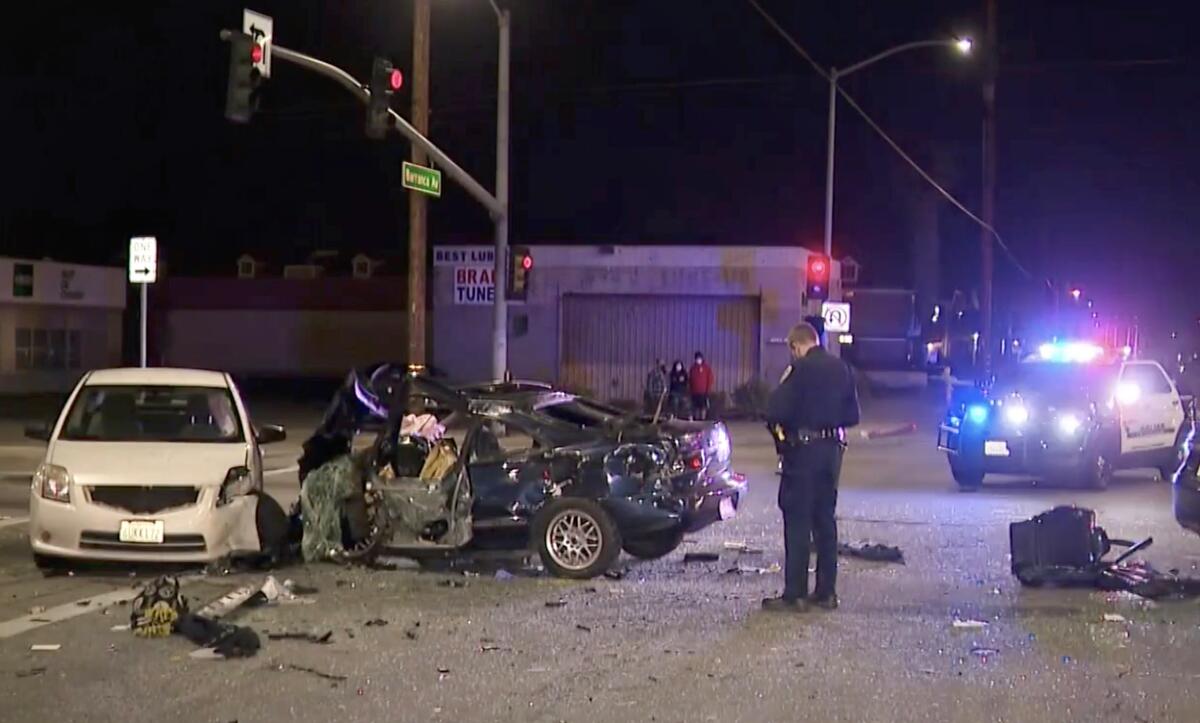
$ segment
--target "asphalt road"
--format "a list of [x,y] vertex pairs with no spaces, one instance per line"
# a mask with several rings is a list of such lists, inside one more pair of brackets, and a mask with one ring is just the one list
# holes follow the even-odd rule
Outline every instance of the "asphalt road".
[[[623,558],[624,579],[566,583],[521,568],[519,558],[474,561],[475,577],[455,572],[377,571],[318,565],[276,571],[277,576],[317,587],[314,603],[245,610],[236,620],[259,631],[333,631],[329,644],[267,640],[256,658],[227,661],[192,660],[192,646],[181,638],[142,640],[109,628],[128,621],[128,606],[116,602],[136,584],[124,571],[42,579],[29,561],[21,518],[37,450],[5,436],[0,452],[0,581],[0,720],[179,721],[923,721],[1184,721],[1200,719],[1200,606],[1196,602],[1149,604],[1132,597],[1080,590],[1022,590],[1008,572],[1007,524],[1065,502],[1093,507],[1114,537],[1156,537],[1145,557],[1161,568],[1194,572],[1200,559],[1200,540],[1179,530],[1171,517],[1169,488],[1150,472],[1122,474],[1106,493],[1051,489],[1016,480],[991,484],[973,495],[956,492],[943,459],[932,450],[934,407],[895,398],[868,406],[868,426],[880,428],[913,418],[920,426],[914,435],[854,442],[846,459],[839,510],[843,540],[870,539],[903,547],[907,565],[842,561],[841,610],[800,616],[762,613],[758,601],[781,587],[780,574],[726,573],[736,565],[765,568],[783,560],[773,453],[759,425],[733,425],[736,464],[750,479],[752,493],[736,519],[697,534],[666,559],[641,564]],[[261,574],[194,578],[186,590],[203,603]],[[268,470],[292,467],[298,446],[291,441],[268,454]],[[285,500],[295,492],[293,472],[270,476],[268,488]],[[721,551],[720,562],[683,564],[686,551]],[[762,555],[742,556],[721,549],[727,540],[764,548]],[[46,623],[18,632],[36,605]],[[982,629],[956,630],[955,617],[989,623]],[[294,441],[316,421],[291,419]],[[32,652],[33,644],[62,644],[56,652]],[[500,581],[492,574],[498,565],[518,576]],[[1104,622],[1105,613],[1122,615],[1127,622]]]

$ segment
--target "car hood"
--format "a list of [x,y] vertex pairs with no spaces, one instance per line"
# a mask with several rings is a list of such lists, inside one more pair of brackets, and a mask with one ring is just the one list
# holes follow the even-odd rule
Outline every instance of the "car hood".
[[220,486],[230,468],[246,464],[246,445],[242,443],[171,443],[56,441],[49,456],[49,462],[67,469],[77,484],[94,486],[121,485],[153,486],[160,485]]

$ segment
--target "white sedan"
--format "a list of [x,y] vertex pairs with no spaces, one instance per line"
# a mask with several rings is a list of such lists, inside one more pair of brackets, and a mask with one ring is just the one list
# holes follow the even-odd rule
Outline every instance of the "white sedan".
[[263,464],[259,445],[284,440],[286,432],[276,425],[254,429],[235,384],[226,373],[183,369],[151,368],[98,370],[86,374],[73,391],[54,425],[26,429],[27,436],[49,442],[45,458],[32,479],[30,506],[30,541],[35,558],[43,567],[66,558],[158,562],[205,562],[229,555],[258,553],[262,547],[255,523],[263,484]]

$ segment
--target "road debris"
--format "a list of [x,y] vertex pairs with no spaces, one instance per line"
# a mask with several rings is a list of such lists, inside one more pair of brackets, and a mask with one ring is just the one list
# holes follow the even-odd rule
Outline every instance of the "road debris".
[[716,562],[720,558],[719,553],[713,552],[690,552],[684,554],[683,562],[686,564],[697,562]]
[[314,595],[320,592],[318,588],[297,583],[291,579],[286,579],[283,584],[283,587],[295,595]]
[[974,647],[970,651],[972,655],[986,659],[999,654],[1000,652],[998,649],[986,647]]
[[621,570],[611,569],[604,572],[604,577],[611,580],[622,580],[626,574],[626,570]]
[[480,652],[491,652],[501,650],[501,648],[499,645],[492,643],[485,643],[480,645]]
[[282,664],[277,667],[279,671],[288,670],[306,673],[328,680],[340,682],[348,680],[348,676],[334,674],[325,672],[309,667],[292,664]]
[[552,601],[548,601],[545,603],[545,607],[550,608],[559,608],[567,606],[567,602],[564,598],[560,598]]
[[724,572],[727,574],[776,574],[780,573],[782,569],[778,562],[775,562],[766,567],[735,565]]
[[838,555],[877,562],[889,562],[901,564],[905,564],[903,554],[899,547],[867,541],[862,541],[854,543],[839,542],[838,547]]
[[252,657],[262,647],[258,636],[252,629],[221,622],[198,614],[186,613],[180,617],[175,626],[176,631],[196,644],[211,651],[211,655],[194,652],[191,657],[202,658],[210,657],[221,658]]
[[188,603],[181,593],[181,586],[178,578],[163,575],[146,584],[134,599],[130,612],[130,627],[136,636],[146,638],[164,638],[170,636],[179,617],[188,611]]
[[1103,616],[1103,621],[1108,622],[1123,623],[1128,622],[1126,618],[1122,615],[1113,613],[1105,613]]
[[723,549],[736,552],[745,555],[758,555],[763,553],[763,549],[750,547],[746,542],[740,541],[725,541],[723,544]]
[[29,609],[29,615],[38,615],[45,612],[46,608],[43,606],[34,606]]
[[55,652],[61,649],[61,644],[32,644],[29,651],[36,652]]
[[26,678],[39,676],[47,672],[47,668],[43,667],[34,667],[26,670],[16,672],[15,674],[17,678]]
[[120,624],[109,627],[111,632],[122,632],[131,630],[131,626],[128,624]]
[[985,621],[970,619],[965,620],[956,618],[952,622],[952,627],[956,629],[982,629],[988,627],[989,623]]
[[576,629],[584,632],[588,632],[588,633],[592,632],[592,628],[582,624],[577,624]]
[[496,571],[494,578],[499,581],[507,581],[515,579],[516,576],[504,569],[501,569]]
[[322,634],[314,633],[288,632],[266,633],[268,639],[273,641],[284,640],[300,640],[316,644],[329,644],[332,640],[332,631],[327,631]]
[[377,618],[366,621],[364,625],[367,627],[379,627],[388,625],[390,621],[380,618]]
[[444,579],[438,583],[439,586],[453,588],[465,588],[467,585],[466,581],[453,579]]

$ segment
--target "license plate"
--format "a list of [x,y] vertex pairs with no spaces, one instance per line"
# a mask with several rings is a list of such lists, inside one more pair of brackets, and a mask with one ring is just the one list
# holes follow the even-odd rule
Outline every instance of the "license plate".
[[723,521],[733,518],[736,513],[736,509],[732,499],[728,497],[720,499],[719,508],[720,517]]
[[119,541],[125,543],[156,544],[162,544],[164,540],[164,521],[124,521],[120,522]]
[[986,456],[997,456],[1004,457],[1009,456],[1010,452],[1007,442],[1002,440],[989,440],[985,442],[984,452]]

